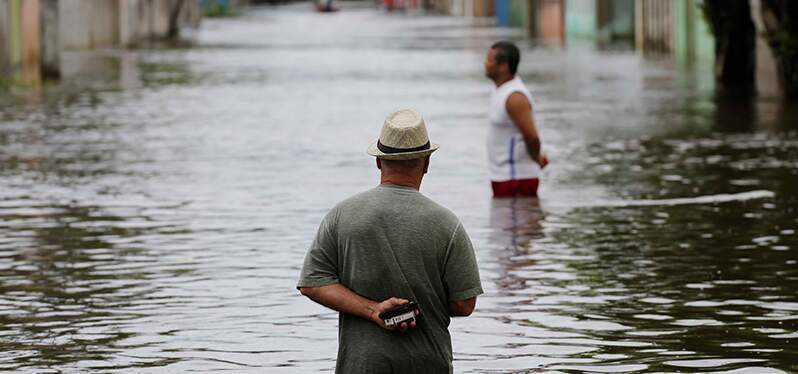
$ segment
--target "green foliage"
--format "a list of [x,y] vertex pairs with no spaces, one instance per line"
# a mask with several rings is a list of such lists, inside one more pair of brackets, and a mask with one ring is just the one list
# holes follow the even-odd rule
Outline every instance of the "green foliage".
[[768,33],[766,35],[767,40],[778,58],[794,58],[798,52],[798,43],[790,33],[782,29],[781,31]]
[[212,4],[207,6],[203,8],[203,17],[226,17],[235,16],[236,12],[229,6],[225,6],[216,4]]

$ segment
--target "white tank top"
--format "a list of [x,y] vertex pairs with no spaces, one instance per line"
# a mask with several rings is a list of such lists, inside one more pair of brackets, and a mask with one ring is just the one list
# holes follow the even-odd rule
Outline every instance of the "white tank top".
[[506,110],[506,101],[513,92],[522,92],[532,105],[532,97],[520,77],[516,77],[496,88],[491,95],[488,115],[490,124],[487,141],[489,164],[489,172],[492,181],[498,182],[521,179],[540,178],[540,168],[536,161],[533,161],[529,155],[521,132],[512,121]]

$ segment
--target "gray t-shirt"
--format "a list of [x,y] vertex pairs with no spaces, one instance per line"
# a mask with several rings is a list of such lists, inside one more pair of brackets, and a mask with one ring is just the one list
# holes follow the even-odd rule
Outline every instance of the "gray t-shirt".
[[387,331],[372,322],[342,312],[339,316],[339,346],[336,373],[449,373],[453,372],[451,340],[448,330],[450,321],[448,302],[464,300],[483,293],[473,247],[458,218],[451,212],[411,188],[391,185],[382,185],[341,202],[326,215],[306,256],[297,287],[317,287],[340,283],[363,297],[377,301],[395,297],[417,301],[423,313],[417,318],[417,327],[404,333]]

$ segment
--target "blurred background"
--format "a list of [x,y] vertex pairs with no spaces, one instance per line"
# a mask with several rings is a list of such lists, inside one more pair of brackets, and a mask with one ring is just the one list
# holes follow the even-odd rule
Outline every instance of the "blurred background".
[[[421,191],[457,213],[476,246],[484,289],[474,315],[451,323],[456,373],[602,373],[657,372],[786,373],[798,372],[798,210],[798,2],[787,0],[426,0],[260,2],[239,0],[0,0],[0,372],[331,372],[335,366],[338,315],[301,297],[294,289],[303,257],[323,216],[337,201],[378,184],[378,171],[365,149],[376,137],[388,112],[411,107],[425,115],[432,140],[440,143]],[[539,199],[492,199],[486,162],[487,106],[493,83],[484,76],[484,61],[490,45],[499,40],[513,40],[522,51],[519,73],[534,96],[535,119],[551,164],[544,170]]]

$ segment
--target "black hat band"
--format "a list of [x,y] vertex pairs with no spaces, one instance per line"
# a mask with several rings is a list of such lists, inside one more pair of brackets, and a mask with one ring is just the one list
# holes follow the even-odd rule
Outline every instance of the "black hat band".
[[377,144],[377,148],[382,152],[386,154],[404,153],[422,151],[430,149],[430,142],[428,141],[423,145],[418,147],[412,148],[396,148],[384,145],[378,140]]

